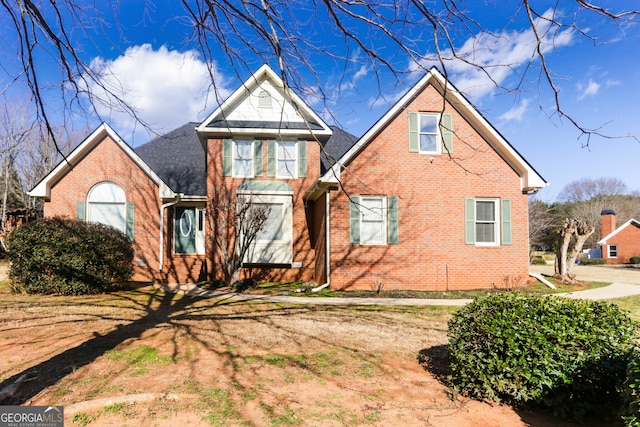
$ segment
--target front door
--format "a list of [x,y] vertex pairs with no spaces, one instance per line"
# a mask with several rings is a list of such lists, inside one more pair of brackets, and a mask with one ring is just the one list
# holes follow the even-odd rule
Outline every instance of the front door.
[[196,231],[197,227],[196,220],[196,208],[190,207],[175,207],[174,230],[175,254],[196,254]]

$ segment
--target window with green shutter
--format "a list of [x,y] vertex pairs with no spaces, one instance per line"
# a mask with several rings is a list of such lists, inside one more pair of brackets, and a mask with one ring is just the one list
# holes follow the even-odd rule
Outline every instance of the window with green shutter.
[[510,245],[512,240],[511,213],[511,200],[505,199],[475,198],[467,198],[465,201],[465,243],[470,245],[487,246]]
[[453,154],[453,127],[451,114],[408,112],[409,132],[409,152],[414,152],[424,154]]
[[350,197],[350,242],[354,244],[373,245],[398,244],[398,197],[369,196],[363,195]]

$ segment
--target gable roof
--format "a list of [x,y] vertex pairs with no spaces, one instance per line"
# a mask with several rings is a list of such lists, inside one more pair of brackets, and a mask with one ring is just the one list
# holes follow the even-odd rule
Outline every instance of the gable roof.
[[96,146],[105,138],[108,137],[124,151],[132,160],[159,188],[160,197],[165,198],[170,198],[176,196],[171,190],[160,178],[117,134],[108,124],[102,123],[81,143],[64,159],[32,189],[28,194],[33,197],[50,199],[51,186],[57,182],[71,170],[76,165]]
[[640,221],[637,220],[632,218],[619,227],[597,242],[598,245],[605,245],[608,240],[616,235],[629,226],[633,225],[639,228],[640,228]]
[[193,196],[206,196],[206,164],[205,153],[195,129],[198,123],[194,122],[189,122],[136,148],[135,151],[143,160],[173,192]]
[[429,85],[433,86],[473,127],[521,177],[521,188],[523,192],[535,191],[548,185],[546,181],[535,170],[517,151],[456,88],[433,66],[426,75],[421,79],[356,142],[321,178],[322,182],[335,182],[339,179],[341,168],[348,165],[364,148],[406,108],[409,103]]
[[[249,135],[260,134],[265,136],[272,135],[298,137],[311,135],[320,141],[324,141],[333,133],[328,125],[290,88],[281,79],[266,63],[261,67],[237,89],[208,117],[197,127],[197,132],[209,136],[238,135]],[[266,94],[268,99],[264,99],[272,108],[261,107],[261,94]]]

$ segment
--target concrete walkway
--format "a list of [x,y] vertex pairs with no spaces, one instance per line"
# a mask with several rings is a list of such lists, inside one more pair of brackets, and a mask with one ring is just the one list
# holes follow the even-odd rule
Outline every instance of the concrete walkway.
[[[238,301],[252,301],[273,302],[293,304],[344,305],[376,306],[383,305],[408,306],[462,306],[470,303],[473,299],[428,299],[406,298],[370,298],[350,297],[346,298],[336,297],[312,297],[250,294],[205,290],[194,284],[156,284],[155,287],[166,292],[196,297]],[[598,300],[616,298],[640,294],[640,285],[635,285],[615,283],[604,287],[582,291],[554,294],[558,296],[575,299],[581,299]]]

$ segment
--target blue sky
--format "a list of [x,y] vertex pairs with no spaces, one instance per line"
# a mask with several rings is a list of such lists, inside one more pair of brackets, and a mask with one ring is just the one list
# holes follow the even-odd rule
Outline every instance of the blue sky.
[[[447,70],[452,81],[550,184],[537,197],[552,202],[566,183],[583,178],[615,177],[624,182],[630,190],[640,191],[640,142],[631,138],[588,138],[555,112],[553,96],[547,85],[539,84],[539,60],[524,74],[524,65],[531,56],[532,33],[523,13],[513,16],[519,2],[488,1],[473,4],[470,14],[499,37],[489,39],[479,33],[452,31],[455,48],[463,54],[473,55],[474,61],[487,65],[494,80],[511,88],[518,86],[519,91],[512,92],[497,88],[478,70],[455,61],[447,62]],[[154,4],[127,0],[121,2],[117,14],[119,26],[98,28],[89,38],[75,30],[71,36],[83,59],[105,75],[105,81],[121,89],[124,98],[136,108],[141,118],[159,132],[168,131],[185,123],[204,119],[217,104],[263,63],[264,59],[242,50],[248,68],[235,69],[215,48],[212,52],[218,97],[211,94],[209,74],[203,58],[189,39],[190,29],[179,1],[159,0]],[[568,28],[556,29],[555,38],[543,47],[560,93],[560,104],[565,111],[587,128],[596,128],[610,136],[640,135],[640,25],[617,27],[596,16],[571,9],[559,9],[564,16],[575,16],[582,29],[600,37],[597,43]],[[315,43],[335,49],[349,58],[346,62],[310,51],[310,59],[327,100],[320,102],[314,76],[307,69],[299,74],[304,80],[296,87],[305,100],[330,122],[337,117],[340,126],[359,137],[421,76],[421,72],[391,45],[380,48],[403,73],[399,81],[383,70],[377,75],[365,61],[361,49],[346,51],[335,29],[329,27],[324,16],[298,9],[298,13],[309,13],[308,25],[302,32]],[[135,146],[145,142],[150,137],[125,113],[98,105],[98,112],[126,141]],[[414,32],[411,46],[428,53],[434,47],[420,39],[426,35]],[[618,11],[638,7],[635,1],[605,1],[599,4],[614,5]],[[363,39],[372,45],[380,44],[376,35],[359,28]],[[0,40],[10,45],[13,38],[4,25],[0,27]],[[52,71],[45,74],[54,86],[60,74]],[[9,74],[0,72],[2,86],[8,84]],[[20,94],[19,86],[15,84],[7,94]],[[545,1],[538,1],[536,6],[545,11]],[[103,10],[104,17],[111,20],[112,12]],[[341,79],[341,73],[346,69],[350,79]],[[495,62],[511,66],[491,68]],[[50,106],[57,106],[52,94]],[[12,69],[3,61],[3,70]]]

